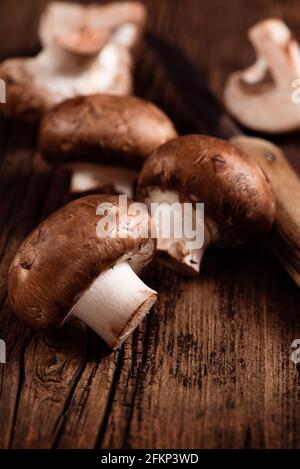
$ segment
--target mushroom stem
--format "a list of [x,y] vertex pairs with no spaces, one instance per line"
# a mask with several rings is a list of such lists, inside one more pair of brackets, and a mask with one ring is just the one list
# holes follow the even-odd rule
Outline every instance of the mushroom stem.
[[131,198],[134,196],[134,188],[138,173],[134,170],[124,168],[115,166],[109,166],[92,164],[78,163],[74,163],[72,164],[67,164],[65,167],[71,171],[71,192],[76,193],[85,192],[93,190],[98,190],[102,187],[106,187],[110,185],[114,188],[117,193],[124,194]]
[[183,239],[179,240],[173,239],[158,239],[157,246],[157,258],[160,263],[167,266],[167,267],[174,268],[184,275],[193,276],[197,275],[199,273],[202,260],[203,257],[209,244],[209,232],[206,226],[204,226],[205,232],[205,240],[203,246],[198,249],[188,249],[186,245],[187,240]]
[[292,37],[290,30],[287,27],[281,20],[273,19],[265,20],[252,27],[249,32],[249,37],[258,54],[258,57],[263,58],[273,77],[278,84],[282,84],[285,88],[287,85],[287,80],[288,76],[292,80],[299,75],[300,69],[300,53],[298,44]]
[[[64,48],[58,43],[56,43],[42,50],[37,57],[37,66],[45,66],[49,72],[65,72],[67,78],[68,74],[74,73],[78,73],[78,71],[82,71],[83,67],[89,65],[96,60],[96,56],[91,57],[87,56],[81,56]],[[44,79],[47,79],[46,75]]]
[[229,78],[225,87],[224,94],[225,105],[234,117],[245,126],[258,131],[274,133],[281,132],[288,132],[299,128],[300,116],[300,109],[298,105],[298,90],[295,91],[297,98],[291,89],[298,88],[297,80],[300,75],[300,49],[298,43],[293,37],[288,27],[280,19],[267,19],[253,26],[249,31],[249,38],[256,52],[257,59],[255,63],[246,69],[233,73]]
[[[199,273],[202,258],[207,247],[210,242],[210,235],[202,217],[198,218],[194,206],[191,210],[185,211],[185,204],[180,202],[179,194],[173,191],[163,191],[156,186],[149,191],[149,197],[145,201],[151,213],[157,237],[157,259],[161,263],[175,269],[185,275],[193,276]],[[198,247],[202,240],[197,238],[203,235],[203,242],[202,246]],[[194,242],[197,241],[197,248]]]
[[75,316],[84,322],[98,334],[113,349],[118,348],[137,326],[150,309],[155,302],[157,297],[157,293],[144,284],[141,279],[137,276],[127,261],[116,265],[98,276],[87,290],[83,294],[71,310],[69,316]]
[[86,26],[81,28],[76,28],[72,31],[61,35],[57,37],[57,44],[64,49],[70,53],[76,56],[90,57],[95,56],[100,53],[101,50],[105,44],[108,40],[111,32],[107,29],[100,30],[96,28]]

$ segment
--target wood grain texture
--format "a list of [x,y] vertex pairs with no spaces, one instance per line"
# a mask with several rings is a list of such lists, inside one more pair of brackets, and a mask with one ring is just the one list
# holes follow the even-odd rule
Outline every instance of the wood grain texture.
[[[201,275],[194,280],[183,279],[159,266],[152,265],[145,274],[148,284],[160,292],[159,300],[147,318],[119,352],[110,354],[100,339],[77,322],[54,334],[45,335],[32,332],[11,315],[6,299],[6,276],[9,265],[19,244],[35,225],[68,199],[68,175],[59,170],[53,171],[42,162],[36,152],[35,130],[0,120],[0,338],[7,341],[7,365],[0,365],[0,447],[7,448],[147,448],[187,448],[300,447],[300,372],[290,359],[292,341],[300,336],[299,306],[300,292],[271,256],[261,248],[246,250],[209,251],[204,261]],[[246,29],[256,21],[267,16],[282,16],[300,39],[300,12],[297,0],[232,1],[212,0],[146,0],[149,10],[148,33],[136,73],[136,92],[162,106],[175,120],[180,132],[201,131],[202,124],[199,110],[199,128],[194,128],[195,117],[167,76],[155,44],[162,43],[180,48],[186,60],[196,65],[215,93],[220,99],[226,77],[232,71],[251,63],[254,54],[244,37]],[[47,0],[1,0],[0,5],[0,56],[32,54],[38,50],[36,25]],[[284,150],[295,169],[300,171],[299,134],[274,139]],[[179,67],[177,79],[184,78],[185,68]]]

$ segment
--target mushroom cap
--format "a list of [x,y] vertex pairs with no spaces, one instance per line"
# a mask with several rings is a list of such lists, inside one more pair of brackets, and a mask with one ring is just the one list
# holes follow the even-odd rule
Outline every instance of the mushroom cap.
[[[62,324],[66,316],[82,294],[100,274],[119,262],[127,259],[131,267],[137,272],[153,258],[156,244],[154,239],[136,236],[140,226],[131,227],[128,218],[127,237],[109,237],[103,238],[97,236],[96,228],[101,217],[95,213],[97,208],[102,203],[113,205],[119,215],[119,200],[117,196],[107,195],[91,195],[74,201],[62,207],[39,225],[23,242],[19,248],[9,270],[8,279],[8,297],[11,308],[20,318],[32,327],[41,329],[54,328]],[[145,213],[145,222],[150,223],[149,216]],[[128,200],[128,208],[134,202]]]
[[204,203],[205,221],[211,220],[217,229],[212,242],[219,244],[232,244],[257,240],[268,233],[274,220],[275,210],[274,196],[270,185],[264,174],[254,161],[244,153],[225,141],[211,137],[200,135],[189,135],[174,139],[159,147],[146,161],[143,167],[138,180],[138,194],[140,200],[145,200],[149,195],[150,189],[158,187],[162,190],[172,190],[179,194],[182,202],[197,202]]
[[46,89],[35,84],[29,71],[28,71],[26,66],[30,59],[18,58],[5,60],[0,66],[0,77],[6,84],[6,103],[1,106],[1,111],[5,116],[10,117],[18,116],[19,119],[28,122],[36,122],[54,105],[53,98]]
[[105,95],[94,95],[92,96],[75,98],[64,102],[56,107],[45,116],[41,123],[40,132],[40,150],[44,158],[50,163],[65,162],[96,162],[100,164],[116,165],[134,168],[140,168],[145,160],[154,149],[177,135],[173,124],[163,112],[153,104],[136,97],[121,97]]

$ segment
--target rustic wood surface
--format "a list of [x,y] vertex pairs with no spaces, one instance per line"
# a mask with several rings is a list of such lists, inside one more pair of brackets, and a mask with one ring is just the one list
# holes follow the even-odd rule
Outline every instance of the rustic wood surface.
[[[159,300],[145,321],[119,351],[111,354],[97,336],[77,323],[50,335],[33,333],[12,316],[7,303],[6,278],[8,267],[20,242],[38,222],[68,199],[68,175],[61,171],[53,171],[40,160],[35,148],[36,130],[0,120],[0,338],[7,342],[7,364],[0,365],[0,447],[8,448],[189,448],[300,447],[300,372],[290,359],[292,341],[300,336],[299,304],[300,292],[274,259],[262,248],[247,250],[210,251],[206,256],[201,275],[193,280],[183,279],[161,267],[152,265],[145,274],[148,284],[160,292]],[[247,28],[259,19],[269,16],[281,16],[300,39],[300,10],[298,0],[229,0],[148,0],[149,14],[148,31],[141,59],[136,70],[136,93],[156,101],[175,119],[180,132],[196,131],[183,116],[192,112],[182,98],[177,96],[162,66],[154,45],[161,41],[181,48],[187,60],[195,64],[220,99],[225,79],[231,71],[250,63],[254,56],[250,46],[244,39]],[[47,0],[0,0],[0,58],[15,55],[33,54],[38,50],[37,23]],[[295,168],[300,171],[299,149],[300,137],[294,135],[276,139]],[[185,75],[185,67],[178,67],[178,78]]]

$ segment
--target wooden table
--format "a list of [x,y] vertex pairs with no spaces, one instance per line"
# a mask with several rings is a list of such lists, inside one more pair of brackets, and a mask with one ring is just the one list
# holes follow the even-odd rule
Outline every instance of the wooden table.
[[[290,360],[292,340],[300,337],[299,290],[276,262],[262,247],[242,250],[210,251],[206,256],[200,277],[192,280],[182,278],[157,265],[152,265],[145,275],[149,285],[159,291],[159,299],[151,313],[120,351],[111,355],[98,336],[78,325],[47,335],[34,333],[12,316],[7,303],[6,278],[9,265],[19,244],[32,228],[68,198],[68,175],[60,170],[54,171],[41,162],[35,148],[36,130],[1,120],[0,141],[0,286],[0,338],[7,342],[7,364],[0,365],[0,446],[6,448],[148,448],[189,448],[300,447],[300,369]],[[193,132],[180,118],[179,104],[174,100],[173,85],[166,77],[153,47],[153,36],[181,48],[187,60],[195,63],[217,96],[221,97],[225,79],[231,71],[251,63],[255,56],[245,37],[246,29],[259,19],[269,16],[281,16],[300,39],[300,13],[298,0],[254,0],[250,2],[239,0],[148,0],[149,11],[148,32],[144,49],[136,74],[136,92],[157,102],[175,119],[180,131]],[[47,0],[0,0],[0,57],[35,54],[38,49],[37,24]],[[300,138],[295,135],[277,139],[296,169],[300,170],[299,150]]]

